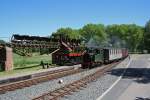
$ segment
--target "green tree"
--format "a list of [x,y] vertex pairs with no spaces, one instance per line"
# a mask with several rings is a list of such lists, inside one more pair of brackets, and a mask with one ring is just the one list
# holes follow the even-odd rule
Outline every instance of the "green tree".
[[131,50],[133,51],[137,51],[138,46],[140,46],[140,44],[143,38],[143,35],[144,31],[142,27],[140,26],[134,25],[136,24],[132,24],[130,26],[129,24],[128,35],[129,38],[127,40]]
[[0,43],[3,44],[6,42],[4,40],[0,40]]
[[150,20],[146,23],[145,27],[144,38],[144,49],[147,49],[149,53],[150,51]]
[[110,43],[113,47],[126,47],[126,42],[125,41],[126,39],[125,38],[127,35],[127,29],[128,31],[127,25],[123,24],[122,25],[112,24],[114,25],[109,25],[106,27],[106,31],[110,40],[109,44]]
[[5,44],[7,43],[3,40],[0,40],[0,44]]
[[68,38],[76,39],[80,39],[81,38],[81,34],[80,36],[79,31],[68,27],[69,28],[62,28],[58,29],[56,33],[52,33],[55,34],[60,34],[70,37]]
[[136,24],[123,24],[119,25],[111,25],[107,26],[106,31],[107,32],[109,37],[111,41],[110,44],[111,42],[112,46],[114,46],[119,42],[121,46],[126,47],[127,47],[132,51],[136,51],[138,47],[139,47],[141,42],[143,38],[143,27],[135,25]]
[[80,29],[80,34],[84,37],[85,41],[86,42],[88,42],[92,37],[96,42],[100,43],[106,40],[107,36],[106,31],[105,33],[105,28],[103,24],[88,24],[84,26],[82,26],[84,27]]

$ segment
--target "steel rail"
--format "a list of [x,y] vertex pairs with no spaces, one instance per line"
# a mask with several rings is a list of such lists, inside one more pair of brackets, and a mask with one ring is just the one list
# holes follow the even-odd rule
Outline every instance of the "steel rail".
[[0,94],[2,94],[8,91],[13,91],[17,89],[21,89],[22,88],[31,86],[39,83],[44,82],[55,79],[69,75],[70,75],[81,72],[82,71],[84,71],[80,68],[77,69],[73,68],[66,68],[64,69],[58,70],[54,70],[54,71],[44,76],[40,76],[33,78],[29,79],[16,82],[14,82],[6,84],[0,85]]
[[74,92],[82,88],[85,88],[87,84],[102,76],[103,75],[108,71],[109,71],[119,63],[120,62],[118,62],[111,64],[107,65],[101,69],[100,69],[94,73],[84,77],[85,78],[82,78],[79,80],[73,82],[64,86],[64,87],[57,89],[53,91],[51,91],[47,93],[45,93],[37,97],[31,99],[34,100],[55,100],[59,99],[64,96],[72,93],[73,92]]

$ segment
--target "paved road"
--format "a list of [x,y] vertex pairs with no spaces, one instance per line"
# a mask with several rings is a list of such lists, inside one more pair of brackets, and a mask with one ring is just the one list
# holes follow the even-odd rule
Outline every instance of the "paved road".
[[129,68],[120,68],[113,70],[112,69],[111,75],[114,75],[120,77],[120,72],[121,74],[124,70],[125,71],[124,75],[121,78],[111,89],[102,95],[96,100],[150,100],[150,99],[147,98],[150,98],[150,55],[137,55],[133,57],[131,57],[131,62],[128,67]]

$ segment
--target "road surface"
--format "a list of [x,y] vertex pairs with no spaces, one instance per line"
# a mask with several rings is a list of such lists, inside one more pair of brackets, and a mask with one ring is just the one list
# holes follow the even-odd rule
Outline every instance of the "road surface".
[[[103,94],[98,97],[97,100],[150,100],[150,55],[136,55],[136,57],[131,57],[131,61],[129,63],[125,68],[121,68],[115,69],[111,71],[111,75],[113,75],[118,76],[118,80],[116,80],[116,82],[110,86],[110,88],[106,90]],[[123,71],[123,75],[122,73]]]

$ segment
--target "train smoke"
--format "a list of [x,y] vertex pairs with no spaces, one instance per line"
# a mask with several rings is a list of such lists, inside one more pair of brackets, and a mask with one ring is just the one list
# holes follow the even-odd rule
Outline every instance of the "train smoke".
[[108,42],[110,46],[117,48],[126,48],[127,46],[126,42],[124,41],[126,40],[123,40],[120,38],[116,36],[112,36],[110,37]]
[[86,44],[87,47],[98,47],[103,48],[108,47],[121,48],[127,48],[127,42],[126,44],[125,40],[123,40],[116,36],[111,36],[113,37],[110,37],[103,41],[100,41],[92,37],[91,39],[90,37],[90,39]]

